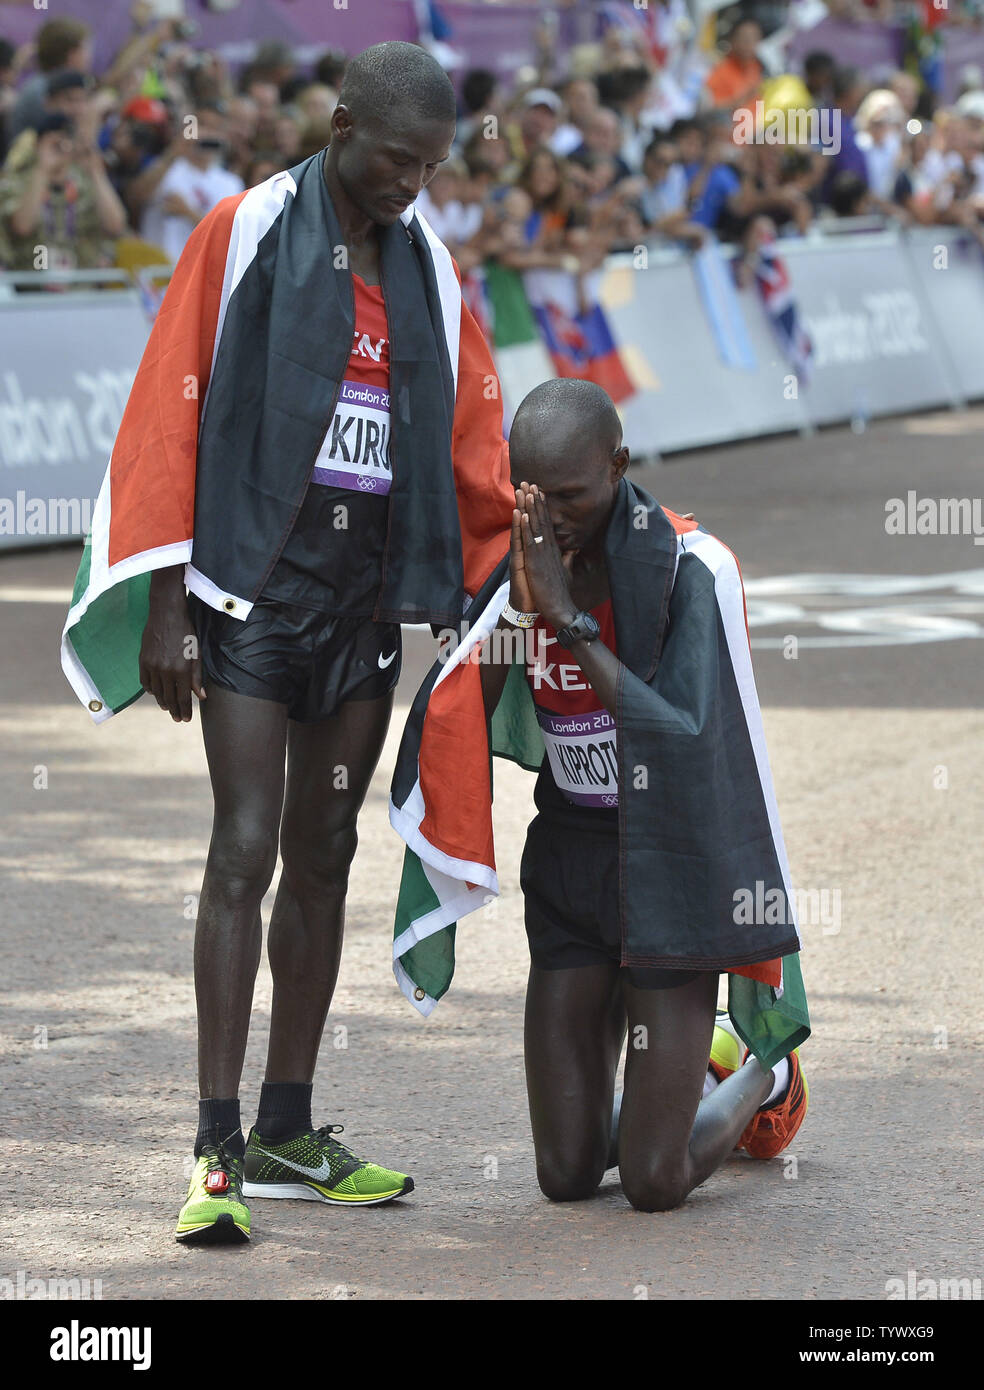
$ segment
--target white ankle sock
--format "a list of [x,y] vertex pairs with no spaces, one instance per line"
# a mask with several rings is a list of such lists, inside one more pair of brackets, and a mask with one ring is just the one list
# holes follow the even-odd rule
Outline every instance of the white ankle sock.
[[[782,1097],[788,1087],[790,1079],[790,1064],[788,1058],[783,1058],[773,1069],[774,1082],[769,1095],[758,1109],[766,1109]],[[712,1070],[708,1067],[703,1086],[702,1099],[707,1098],[720,1083]],[[747,1062],[752,1060],[754,1054],[748,1053]]]
[[790,1065],[788,1057],[783,1059],[773,1068],[774,1083],[769,1095],[759,1108],[760,1110],[768,1108],[783,1096],[788,1087],[790,1079]]

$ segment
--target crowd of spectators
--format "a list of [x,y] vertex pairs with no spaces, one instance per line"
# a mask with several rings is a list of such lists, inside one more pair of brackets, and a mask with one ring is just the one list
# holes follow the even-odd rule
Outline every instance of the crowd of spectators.
[[[517,269],[559,267],[586,273],[614,250],[661,242],[697,249],[710,237],[739,242],[766,217],[779,234],[804,234],[814,225],[873,215],[902,223],[955,223],[978,231],[984,210],[984,73],[967,68],[959,98],[943,106],[916,68],[861,73],[821,49],[780,73],[768,42],[768,5],[736,6],[720,15],[715,44],[697,31],[685,0],[655,0],[643,11],[626,1],[606,6],[610,21],[599,41],[560,53],[552,26],[541,26],[536,57],[506,89],[489,70],[471,69],[459,81],[461,113],[453,152],[417,203],[466,271],[491,257]],[[175,261],[193,228],[217,202],[324,148],[347,56],[330,50],[304,69],[281,41],[261,42],[248,66],[233,73],[218,55],[197,46],[185,20],[156,21],[148,0],[134,0],[132,33],[107,70],[94,75],[92,35],[80,20],[55,17],[40,27],[36,43],[16,51],[0,37],[0,265],[8,271]],[[768,141],[762,115],[804,109],[817,114],[817,125]],[[890,19],[897,8],[888,0],[828,0],[827,11],[850,17]],[[948,21],[978,24],[984,4],[950,5]],[[739,128],[735,113],[744,111],[753,123]]]

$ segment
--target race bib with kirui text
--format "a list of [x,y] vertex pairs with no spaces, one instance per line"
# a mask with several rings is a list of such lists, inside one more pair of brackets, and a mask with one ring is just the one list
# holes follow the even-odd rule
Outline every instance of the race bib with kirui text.
[[312,482],[326,486],[376,494],[388,494],[391,486],[389,391],[383,387],[346,379],[342,385],[332,422],[316,461]]

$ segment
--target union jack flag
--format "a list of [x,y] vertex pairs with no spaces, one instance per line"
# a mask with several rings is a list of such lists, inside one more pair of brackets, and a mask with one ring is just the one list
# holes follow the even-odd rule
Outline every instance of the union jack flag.
[[813,344],[800,319],[786,264],[773,243],[767,241],[758,248],[753,268],[756,284],[777,338],[800,383],[807,384],[811,374],[813,354]]

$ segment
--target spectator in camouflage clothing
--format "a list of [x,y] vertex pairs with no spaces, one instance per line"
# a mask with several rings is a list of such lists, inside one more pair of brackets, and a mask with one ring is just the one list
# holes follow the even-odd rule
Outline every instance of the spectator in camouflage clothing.
[[0,265],[9,270],[98,268],[114,264],[113,241],[127,230],[126,212],[110,182],[101,156],[92,139],[80,138],[72,121],[62,113],[50,113],[43,118],[37,132],[25,131],[11,149],[0,180]]

